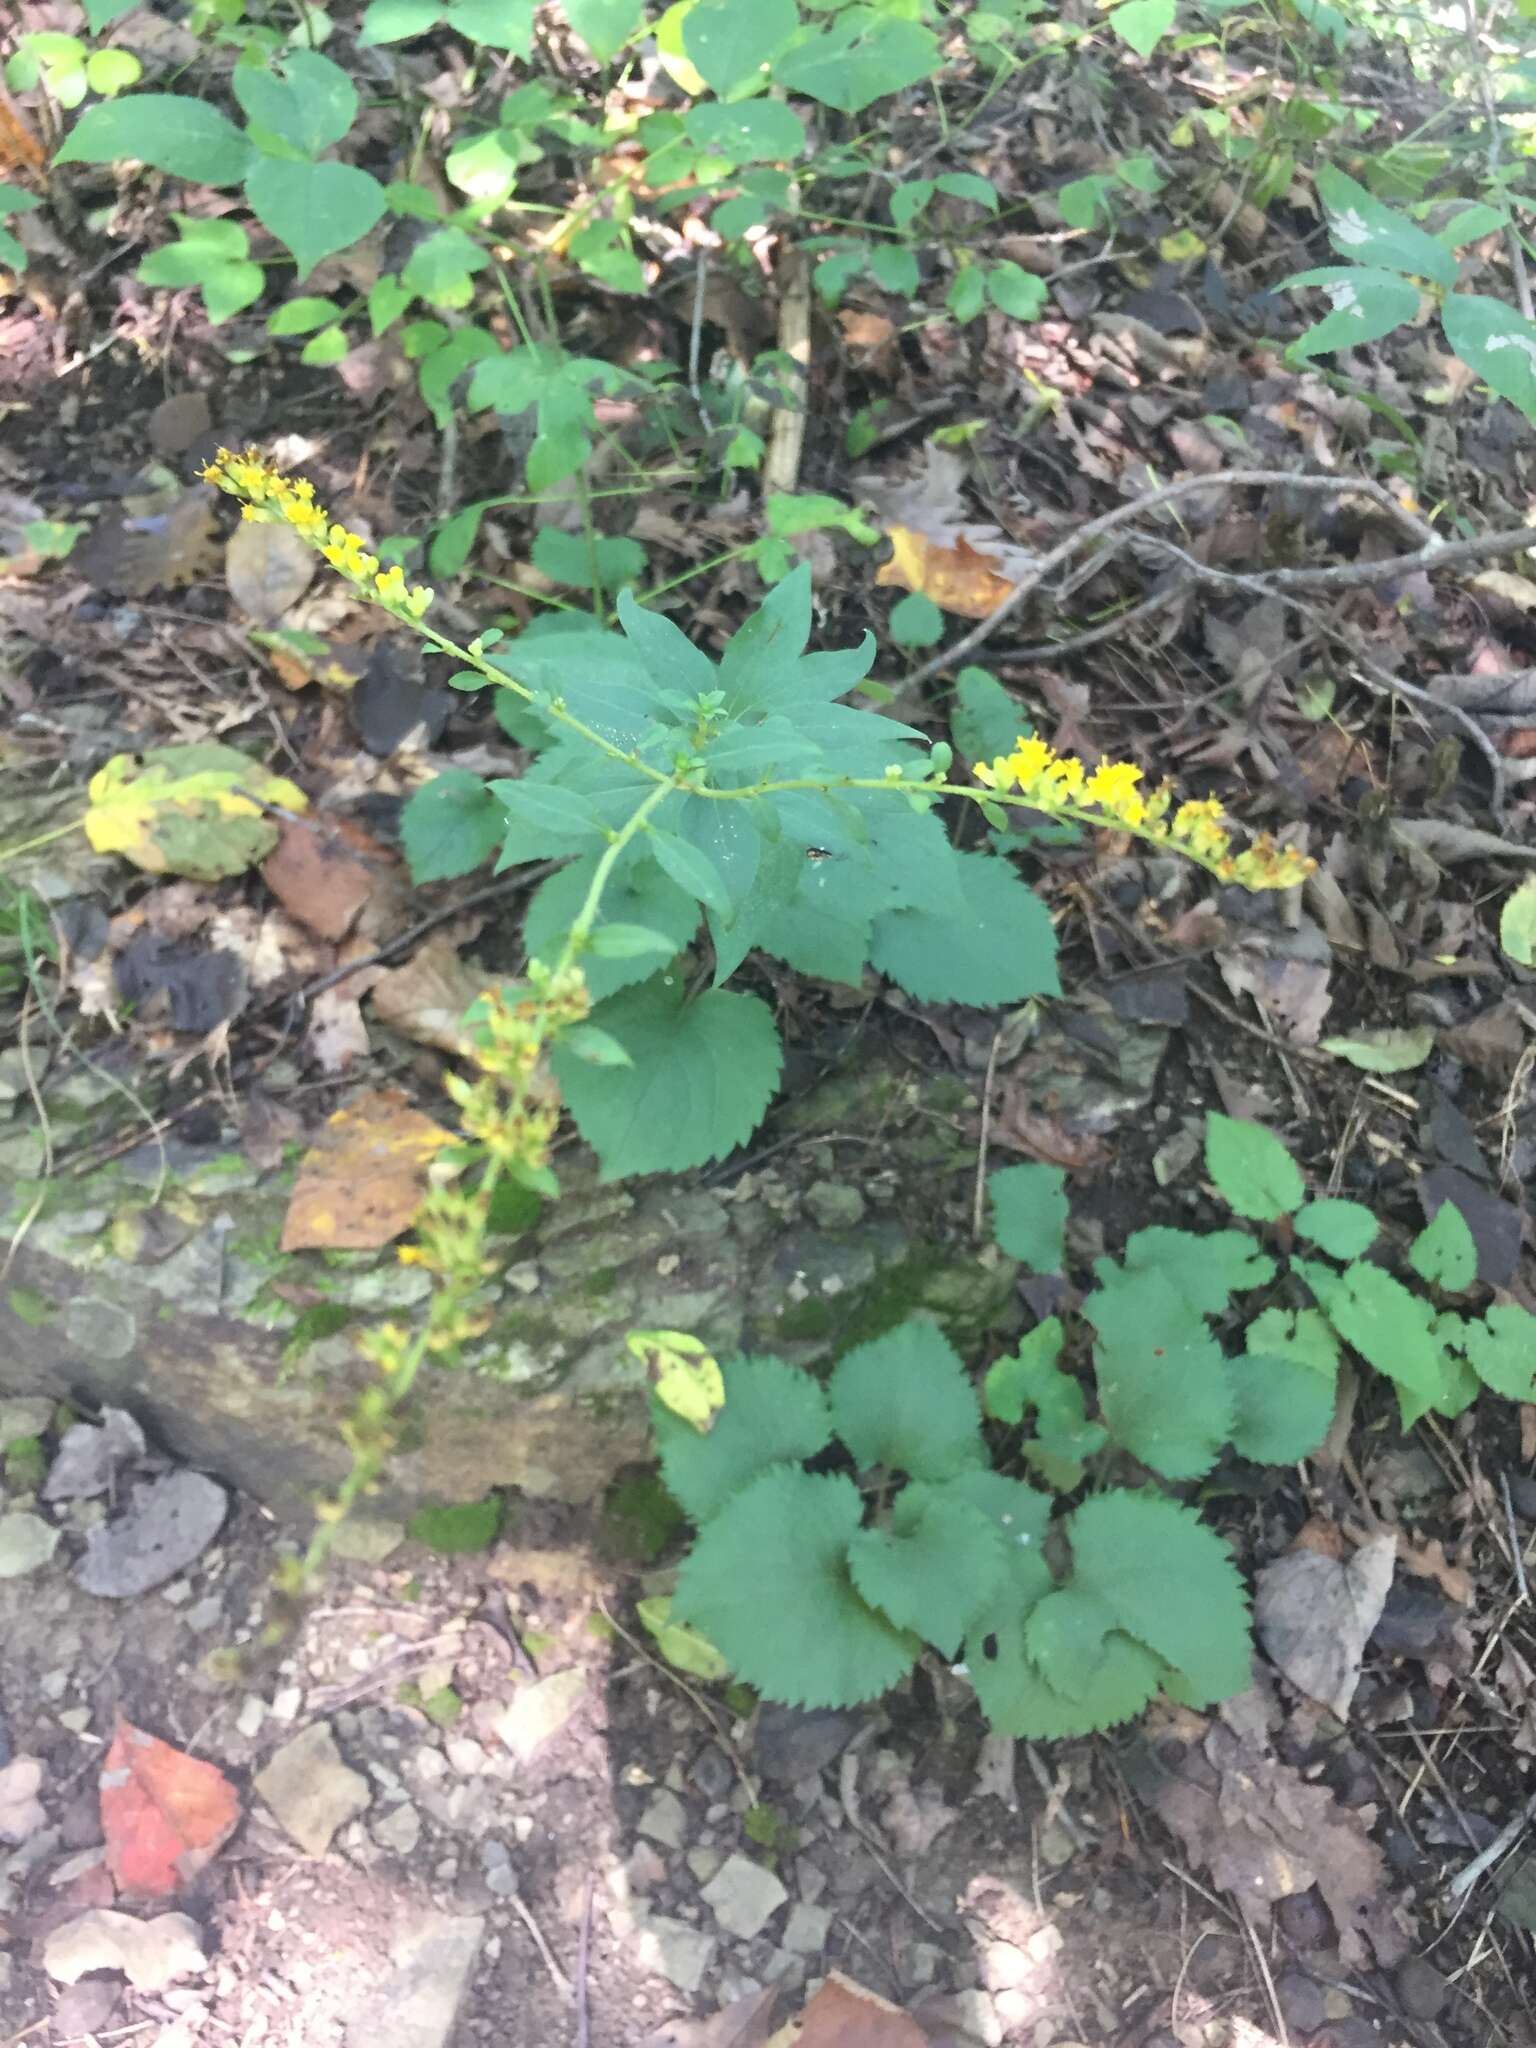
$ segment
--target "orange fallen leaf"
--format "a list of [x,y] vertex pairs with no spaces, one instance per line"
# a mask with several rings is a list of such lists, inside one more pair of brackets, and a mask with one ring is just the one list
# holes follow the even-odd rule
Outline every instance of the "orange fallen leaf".
[[897,525],[886,529],[894,551],[891,559],[876,570],[876,584],[900,587],[926,596],[942,609],[961,616],[977,618],[988,616],[1009,594],[1014,585],[1000,573],[997,559],[973,549],[962,536],[949,547],[918,531]]
[[373,888],[375,871],[391,863],[387,851],[347,822],[295,819],[279,820],[279,844],[260,866],[263,879],[291,916],[323,938],[338,942],[349,933]]
[[0,98],[0,170],[43,170],[48,160],[48,153],[18,109],[6,98]]
[[794,2035],[794,2048],[927,2048],[928,2036],[924,2028],[898,2008],[838,1973],[833,1971],[800,2015],[800,2031]]
[[407,1230],[424,1196],[431,1160],[442,1147],[455,1141],[452,1134],[412,1107],[402,1090],[380,1090],[364,1094],[331,1116],[317,1143],[303,1156],[283,1227],[280,1249],[376,1249]]
[[848,308],[840,310],[837,316],[846,342],[853,347],[873,349],[881,347],[891,340],[895,331],[893,323],[882,314]]
[[236,1789],[216,1766],[186,1754],[120,1719],[100,1773],[100,1809],[107,1868],[122,1894],[163,1899],[177,1893],[210,1861],[237,1826],[241,1813]]

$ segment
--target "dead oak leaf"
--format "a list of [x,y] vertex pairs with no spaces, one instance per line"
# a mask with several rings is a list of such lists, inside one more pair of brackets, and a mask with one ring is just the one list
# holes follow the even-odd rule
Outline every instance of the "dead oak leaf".
[[180,1751],[120,1718],[99,1775],[100,1809],[107,1867],[122,1894],[161,1899],[177,1894],[204,1868],[237,1827],[242,1812],[234,1786],[218,1767]]
[[331,1116],[316,1144],[304,1155],[284,1222],[280,1249],[285,1252],[303,1249],[377,1249],[407,1230],[425,1194],[428,1170],[439,1149],[455,1141],[452,1134],[412,1107],[403,1090],[381,1090],[368,1092]]
[[796,2048],[928,2048],[929,2037],[925,2029],[897,2007],[834,1970],[798,2017],[768,2048],[778,2048],[780,2039]]
[[1301,1545],[1258,1572],[1255,1586],[1254,1628],[1263,1650],[1297,1689],[1344,1719],[1358,1684],[1366,1645],[1380,1618],[1393,1580],[1397,1552],[1396,1537],[1389,1532],[1363,1544],[1347,1562]]
[[380,974],[371,991],[372,1014],[409,1038],[455,1056],[466,1054],[470,1045],[461,1020],[484,989],[484,975],[471,968],[459,954],[462,937],[448,931],[432,936],[400,967]]
[[895,525],[886,529],[894,551],[890,560],[876,569],[876,585],[900,587],[927,597],[941,609],[960,616],[980,619],[989,616],[1010,594],[1014,585],[1000,573],[997,558],[974,549],[962,534],[948,545],[912,528]]

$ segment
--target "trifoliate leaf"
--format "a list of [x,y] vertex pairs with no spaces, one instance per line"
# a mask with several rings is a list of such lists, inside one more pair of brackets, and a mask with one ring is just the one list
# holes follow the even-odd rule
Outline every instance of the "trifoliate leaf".
[[983,1006],[1019,1001],[1034,994],[1058,995],[1055,933],[1045,906],[1002,859],[986,854],[959,853],[953,856],[967,913],[957,920],[918,910],[897,911],[876,920],[870,957],[876,969],[922,1001],[944,1001]]
[[984,1461],[978,1400],[960,1358],[934,1325],[910,1320],[891,1332],[844,1354],[831,1377],[829,1393],[835,1430],[861,1469],[877,1465],[920,1479],[943,1480]]
[[1131,1235],[1125,1247],[1124,1265],[1127,1272],[1157,1271],[1197,1312],[1208,1315],[1223,1313],[1232,1294],[1267,1284],[1275,1276],[1275,1263],[1246,1233],[1230,1230],[1196,1233],[1155,1225]]
[[720,1366],[701,1339],[688,1333],[667,1330],[632,1331],[626,1339],[628,1350],[644,1364],[654,1386],[655,1400],[697,1434],[708,1434],[713,1428],[726,1394]]
[[1513,1303],[1492,1306],[1480,1321],[1467,1320],[1464,1341],[1466,1356],[1478,1378],[1496,1393],[1514,1401],[1529,1402],[1536,1398],[1536,1317]]
[[1280,1141],[1258,1124],[1213,1112],[1208,1115],[1205,1149],[1206,1165],[1221,1195],[1238,1215],[1254,1220],[1272,1220],[1295,1211],[1302,1203],[1305,1190],[1301,1173]]
[[771,1465],[796,1464],[816,1456],[831,1440],[831,1422],[825,1392],[810,1374],[772,1357],[743,1355],[723,1362],[724,1402],[706,1436],[654,1401],[652,1407],[658,1458],[669,1491],[694,1522],[705,1523]]
[[877,1697],[905,1676],[921,1647],[916,1637],[895,1628],[862,1601],[849,1574],[848,1551],[861,1526],[862,1502],[854,1482],[843,1475],[813,1475],[781,1465],[760,1476],[707,1523],[679,1571],[672,1612],[676,1619],[700,1630],[730,1662],[740,1680],[772,1699],[804,1707],[848,1706]]
[[994,1235],[1001,1249],[1035,1273],[1061,1273],[1064,1263],[1064,1233],[1069,1209],[1064,1191],[1065,1175],[1062,1169],[1031,1163],[1005,1167],[988,1175],[987,1185],[992,1207]]
[[1312,1289],[1325,1316],[1345,1342],[1397,1385],[1404,1428],[1409,1427],[1444,1396],[1442,1352],[1431,1332],[1432,1312],[1430,1305],[1382,1269],[1361,1260],[1338,1273],[1311,1260],[1294,1259],[1293,1268]]
[[89,843],[98,854],[119,853],[144,871],[210,882],[242,873],[275,849],[279,836],[278,821],[262,808],[265,803],[290,811],[305,811],[309,800],[294,783],[271,773],[247,755],[215,741],[114,756],[92,777],[84,826]]
[[[605,930],[641,928],[655,934],[676,953],[691,940],[699,924],[699,907],[648,858],[631,862],[606,882],[591,951],[582,957],[581,964],[594,1005],[655,974],[664,954],[654,946],[623,951],[607,949],[602,943]],[[523,942],[530,956],[553,963],[586,898],[598,857],[590,856],[567,864],[540,884],[529,902],[523,925]]]
[[1342,1059],[1360,1070],[1382,1074],[1409,1071],[1422,1065],[1434,1049],[1435,1035],[1432,1025],[1390,1028],[1329,1037],[1320,1041],[1320,1049]]
[[613,1035],[631,1056],[631,1068],[594,1067],[554,1049],[551,1064],[579,1132],[598,1154],[603,1182],[655,1172],[677,1172],[725,1155],[746,1139],[762,1119],[778,1082],[783,1053],[770,1009],[756,996],[712,989],[685,1005],[681,976],[662,975],[597,1006],[592,1021]]
[[1443,1202],[1430,1223],[1415,1238],[1409,1250],[1409,1264],[1422,1280],[1451,1292],[1460,1292],[1471,1286],[1477,1274],[1477,1248],[1466,1221],[1454,1203],[1448,1200]]
[[1324,1198],[1306,1203],[1296,1214],[1294,1224],[1297,1236],[1315,1245],[1329,1256],[1342,1262],[1361,1257],[1376,1240],[1379,1225],[1371,1210],[1356,1202],[1335,1198]]
[[1313,1453],[1326,1435],[1335,1409],[1334,1381],[1291,1356],[1258,1350],[1251,1341],[1245,1355],[1227,1361],[1227,1376],[1233,1404],[1232,1445],[1239,1455],[1255,1463],[1272,1464],[1292,1463]]
[[1250,1681],[1250,1643],[1241,1580],[1224,1543],[1194,1512],[1161,1495],[1116,1490],[1089,1498],[1065,1523],[1073,1560],[1069,1588],[1096,1597],[1118,1625],[1171,1668],[1177,1679],[1177,1695],[1185,1705],[1203,1706],[1245,1690]]
[[853,1583],[863,1598],[898,1627],[914,1631],[948,1658],[956,1654],[971,1616],[990,1599],[1001,1582],[1008,1560],[1003,1535],[997,1525],[977,1508],[939,1488],[910,1486],[897,1499],[888,1528],[865,1528],[854,1538],[848,1554]]
[[731,1665],[705,1636],[672,1618],[672,1599],[668,1596],[652,1596],[636,1602],[636,1614],[653,1638],[662,1657],[674,1668],[707,1683],[717,1682],[731,1675]]
[[1196,1477],[1210,1469],[1232,1432],[1232,1405],[1222,1355],[1203,1319],[1165,1277],[1154,1271],[1119,1274],[1100,1261],[1101,1285],[1085,1300],[1083,1312],[1098,1331],[1095,1362],[1100,1407],[1111,1438],[1155,1470],[1172,1479]]

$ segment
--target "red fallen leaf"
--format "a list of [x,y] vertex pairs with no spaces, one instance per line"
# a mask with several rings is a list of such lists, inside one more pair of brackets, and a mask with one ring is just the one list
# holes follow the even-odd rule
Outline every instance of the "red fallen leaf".
[[233,1832],[241,1816],[238,1796],[232,1783],[215,1765],[190,1757],[120,1718],[100,1774],[100,1805],[107,1866],[122,1893],[147,1897],[168,1897],[177,1893],[206,1865]]

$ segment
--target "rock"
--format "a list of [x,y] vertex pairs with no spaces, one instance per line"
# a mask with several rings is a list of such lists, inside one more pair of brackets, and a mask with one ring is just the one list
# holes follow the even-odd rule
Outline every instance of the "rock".
[[60,1539],[60,1530],[31,1513],[17,1512],[0,1516],[0,1579],[17,1578],[40,1568],[52,1558]]
[[43,1783],[44,1767],[39,1759],[23,1755],[0,1768],[0,1844],[22,1845],[47,1824],[47,1815],[38,1797]]
[[415,1918],[411,1926],[392,1946],[392,1963],[373,1998],[348,2022],[345,2048],[446,2048],[485,1934],[484,1917],[429,1912]]
[[0,1452],[16,1441],[41,1437],[50,1428],[56,1403],[45,1397],[15,1397],[0,1400]]
[[689,1774],[690,1781],[706,1800],[712,1801],[724,1798],[733,1783],[734,1775],[729,1759],[720,1748],[713,1744],[707,1744],[693,1762]]
[[95,1907],[47,1934],[42,1951],[43,1968],[56,1981],[70,1985],[93,1971],[118,1970],[139,1991],[158,1992],[181,1979],[201,1973],[207,1965],[197,1924],[183,1913],[166,1913],[146,1921],[116,1910]]
[[642,1967],[660,1974],[678,1990],[690,1994],[697,1991],[713,1959],[717,1945],[716,1939],[676,1919],[658,1915],[647,1919],[636,1935],[636,1956]]
[[408,1858],[418,1846],[423,1831],[420,1816],[414,1806],[404,1802],[371,1822],[370,1831],[375,1841],[381,1846],[404,1858]]
[[725,1859],[721,1851],[712,1847],[702,1846],[688,1850],[685,1860],[689,1871],[700,1886],[706,1884],[718,1871]]
[[1334,1938],[1333,1920],[1315,1887],[1305,1892],[1288,1895],[1279,1900],[1275,1909],[1275,1917],[1282,1933],[1298,1950],[1311,1950],[1328,1945]]
[[574,1667],[548,1676],[518,1691],[496,1721],[496,1734],[521,1762],[527,1762],[550,1739],[565,1726],[581,1702],[587,1686],[584,1674]]
[[632,1891],[645,1892],[654,1889],[664,1883],[668,1874],[668,1864],[647,1842],[637,1843],[626,1860],[624,1866]]
[[1394,1974],[1394,1986],[1405,2011],[1412,2019],[1428,2023],[1438,2019],[1448,2003],[1449,1988],[1444,1978],[1436,1968],[1422,1957],[1409,1957],[1399,1964]]
[[138,1334],[136,1317],[131,1309],[103,1298],[76,1294],[67,1301],[64,1316],[64,1334],[82,1360],[113,1362],[127,1358],[135,1349]]
[[318,1722],[284,1745],[254,1778],[255,1788],[285,1831],[308,1855],[323,1856],[338,1828],[366,1810],[372,1794],[367,1778],[350,1768],[342,1758],[328,1724]]
[[1316,2032],[1327,2019],[1323,1989],[1315,1980],[1301,1971],[1289,1969],[1281,1972],[1275,1977],[1275,1995],[1288,2029],[1292,2035],[1307,2036]]
[[760,1710],[754,1738],[753,1761],[763,1778],[775,1782],[792,1782],[820,1772],[839,1756],[862,1724],[864,1716],[848,1708],[803,1710],[769,1703]]
[[853,1228],[863,1221],[867,1206],[864,1197],[856,1188],[828,1181],[817,1181],[807,1189],[803,1198],[805,1210],[821,1228],[828,1230]]
[[755,1938],[790,1896],[777,1875],[743,1855],[731,1855],[700,1893],[724,1931],[744,1940]]
[[686,1808],[675,1793],[664,1789],[656,1792],[644,1810],[638,1824],[638,1832],[669,1848],[680,1850],[684,1841],[687,1822]]
[[781,1943],[785,1949],[803,1955],[818,1955],[824,1950],[832,1920],[831,1909],[797,1902],[788,1915]]
[[371,1515],[353,1513],[337,1527],[332,1543],[333,1554],[349,1561],[370,1565],[385,1562],[405,1539],[405,1527],[403,1523]]

